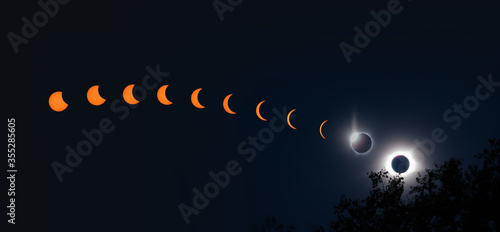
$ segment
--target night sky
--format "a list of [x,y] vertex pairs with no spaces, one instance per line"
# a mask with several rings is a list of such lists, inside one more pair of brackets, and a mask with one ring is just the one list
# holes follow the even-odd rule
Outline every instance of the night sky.
[[[476,162],[472,156],[488,146],[487,139],[500,136],[500,87],[482,88],[479,93],[490,96],[478,102],[465,117],[454,111],[454,105],[472,104],[478,85],[485,85],[480,79],[499,83],[500,17],[495,1],[456,2],[400,1],[399,10],[385,27],[347,61],[339,45],[343,42],[355,46],[355,26],[364,31],[365,25],[375,20],[370,11],[387,10],[389,1],[273,1],[249,0],[215,1],[218,5],[232,8],[219,18],[212,1],[150,1],[96,2],[70,1],[59,9],[27,44],[20,44],[16,54],[7,35],[4,39],[7,118],[16,118],[17,213],[15,229],[34,226],[41,231],[247,231],[249,223],[263,221],[266,216],[274,216],[284,223],[296,225],[298,231],[307,231],[312,225],[324,225],[333,219],[333,205],[342,194],[359,199],[367,195],[372,184],[365,173],[382,169],[388,156],[400,150],[420,152],[412,166],[413,172],[404,175],[408,190],[418,173],[452,157],[461,158],[466,165]],[[193,208],[194,188],[201,190],[212,180],[209,173],[227,170],[228,163],[238,164],[239,173],[230,177],[230,182],[196,215],[191,215],[187,225],[179,209],[181,203]],[[63,174],[61,183],[51,166],[56,162],[66,164],[67,146],[76,149],[79,142],[86,139],[82,131],[98,128],[102,120],[109,122],[112,129],[71,172]],[[16,2],[4,8],[4,36],[12,32],[22,36],[23,16],[32,21],[33,14],[42,8],[34,1]],[[131,84],[142,85],[148,68],[161,70],[163,77],[154,89],[148,90],[140,103],[131,107],[122,100],[122,89]],[[374,139],[372,148],[367,154],[356,154],[350,147],[349,139],[353,131],[367,132]],[[435,151],[429,155],[422,154],[414,142],[431,138],[435,128],[441,128],[447,141],[435,145]],[[69,108],[61,112],[54,112],[48,105],[49,95],[60,90]],[[89,104],[86,97],[87,89],[96,84],[105,103],[99,107]],[[168,84],[166,95],[174,104],[167,106],[160,104],[156,97],[157,88]],[[263,135],[267,143],[259,142],[259,149],[248,144],[250,139],[270,131],[271,121],[281,130]],[[205,109],[195,108],[191,102],[191,92],[203,87],[198,99]],[[290,119],[296,130],[289,127],[280,115],[293,109],[295,117]],[[228,104],[236,115],[225,113],[221,102],[229,94],[233,94]],[[262,100],[261,115],[269,121],[262,121],[256,116],[255,108]],[[323,133],[326,139],[321,138],[318,128],[325,119]],[[450,109],[453,120],[442,117]],[[241,151],[254,150],[254,156]]]

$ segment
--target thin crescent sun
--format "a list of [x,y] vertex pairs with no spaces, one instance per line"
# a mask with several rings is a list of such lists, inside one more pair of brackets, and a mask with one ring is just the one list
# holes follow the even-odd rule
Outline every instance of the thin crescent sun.
[[223,106],[226,112],[230,114],[236,114],[235,112],[230,109],[228,104],[229,98],[233,95],[231,94],[230,94],[226,96],[223,102]]
[[201,105],[198,99],[198,95],[199,93],[202,89],[203,88],[199,88],[192,92],[191,98],[192,104],[196,107],[200,109],[205,108],[203,105]]
[[260,113],[260,109],[261,105],[266,101],[264,100],[262,101],[257,105],[256,109],[256,113],[258,118],[264,121],[267,121],[267,119],[263,118]]
[[123,99],[129,104],[134,105],[139,103],[139,101],[138,100],[134,98],[133,93],[133,89],[135,85],[136,84],[130,84],[124,89],[123,94]]
[[322,138],[323,137],[325,139],[327,138],[323,135],[322,130],[323,125],[329,120],[326,120],[320,125],[319,132]]
[[59,112],[63,111],[67,108],[68,104],[65,102],[64,101],[62,97],[62,93],[61,91],[57,91],[53,93],[52,93],[50,97],[49,98],[49,105],[53,111]]
[[168,86],[169,85],[163,85],[158,89],[157,94],[158,101],[164,105],[170,105],[174,102],[169,101],[166,96],[166,90]]
[[297,109],[295,109],[291,110],[288,114],[287,119],[288,124],[291,128],[296,130],[296,128],[292,126],[292,124],[290,122],[290,117],[292,113],[293,112]]
[[102,98],[98,91],[99,85],[93,85],[87,92],[87,98],[89,102],[90,103],[95,106],[99,106],[103,104],[106,100],[107,99]]

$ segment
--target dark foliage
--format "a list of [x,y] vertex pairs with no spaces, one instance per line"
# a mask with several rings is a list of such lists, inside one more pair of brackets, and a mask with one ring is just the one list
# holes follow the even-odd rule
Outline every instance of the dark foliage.
[[410,192],[408,198],[402,199],[404,188],[404,182],[402,176],[389,177],[388,172],[384,170],[369,173],[369,177],[372,181],[372,189],[366,198],[357,201],[342,195],[340,202],[334,204],[334,214],[337,218],[327,227],[319,227],[318,232],[329,231],[500,231],[500,140],[490,139],[490,147],[473,157],[482,161],[482,166],[470,165],[465,169],[460,160],[452,158],[440,165],[435,165],[435,169],[426,169],[424,176],[419,173],[415,186],[410,186]]
[[[483,164],[464,167],[459,159],[452,158],[440,165],[436,164],[433,169],[426,169],[424,174],[419,173],[414,186],[410,186],[410,190],[403,200],[404,184],[404,178],[398,175],[391,177],[385,168],[378,172],[367,173],[372,182],[372,188],[365,199],[352,199],[343,195],[338,203],[333,204],[335,220],[325,227],[317,227],[316,232],[335,231],[419,231],[500,231],[500,140],[489,139],[490,147],[474,156]],[[294,227],[280,223],[273,217],[268,217],[264,223],[251,225],[251,231],[277,231],[284,232],[293,231]]]

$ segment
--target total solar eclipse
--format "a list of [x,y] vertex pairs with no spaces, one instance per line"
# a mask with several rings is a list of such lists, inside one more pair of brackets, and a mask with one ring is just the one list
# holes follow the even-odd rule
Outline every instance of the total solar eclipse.
[[354,151],[358,153],[364,153],[368,152],[371,149],[372,145],[372,141],[371,137],[367,134],[363,132],[356,132],[351,135],[351,146]]

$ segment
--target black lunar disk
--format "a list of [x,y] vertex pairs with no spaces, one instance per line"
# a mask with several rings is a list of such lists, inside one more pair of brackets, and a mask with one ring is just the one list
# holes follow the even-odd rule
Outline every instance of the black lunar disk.
[[392,161],[391,165],[394,171],[400,174],[406,172],[409,168],[410,163],[407,157],[403,155],[399,155],[395,157],[394,157]]
[[370,136],[368,134],[364,133],[361,132],[361,133],[352,134],[354,135],[351,137],[351,146],[354,151],[358,153],[365,153],[369,151],[371,149],[372,145],[372,140]]

